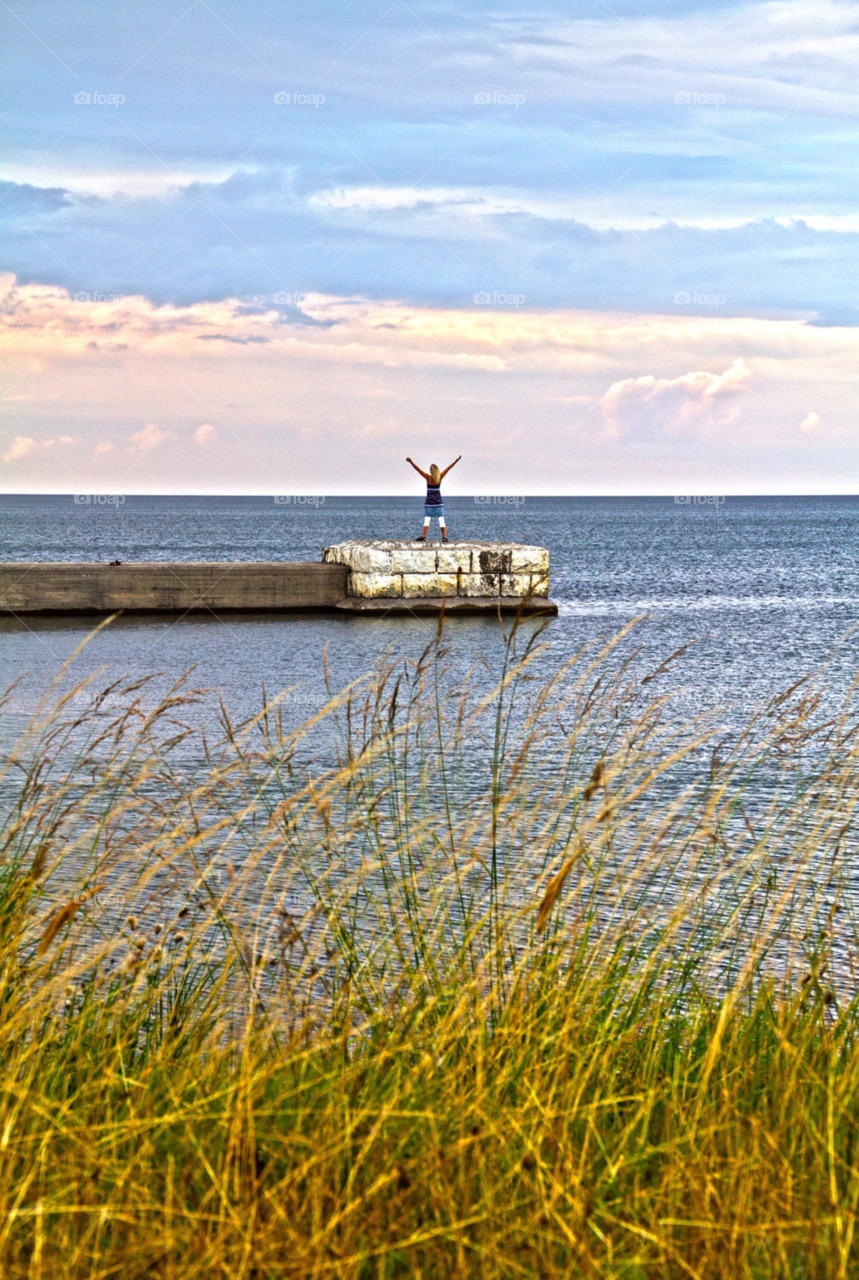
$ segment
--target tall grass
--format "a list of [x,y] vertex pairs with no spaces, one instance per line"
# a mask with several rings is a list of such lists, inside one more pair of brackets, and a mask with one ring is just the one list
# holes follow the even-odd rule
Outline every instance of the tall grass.
[[583,653],[547,678],[540,632],[512,629],[492,689],[483,670],[456,687],[447,672],[442,629],[417,663],[386,660],[297,729],[271,699],[251,721],[202,734],[195,692],[183,682],[158,699],[147,681],[56,693],[6,757],[0,782],[7,800],[0,869],[0,1270],[3,1276],[326,1277],[845,1277],[857,1274],[859,1056],[852,885],[858,748],[850,712],[826,720],[805,684],[762,707],[740,734],[719,736],[717,723],[674,724],[668,694],[672,666],[643,675],[626,641]]

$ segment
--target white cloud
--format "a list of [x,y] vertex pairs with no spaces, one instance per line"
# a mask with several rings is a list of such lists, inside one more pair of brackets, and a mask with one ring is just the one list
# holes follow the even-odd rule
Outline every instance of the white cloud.
[[[0,357],[15,392],[38,394],[39,416],[17,426],[51,438],[75,437],[76,447],[36,448],[12,486],[54,493],[65,487],[146,492],[266,492],[286,466],[308,493],[324,482],[328,492],[404,492],[403,457],[433,440],[439,452],[465,455],[452,492],[501,492],[513,473],[522,492],[687,492],[693,482],[706,492],[835,492],[842,485],[858,417],[859,327],[822,327],[792,320],[479,307],[444,308],[310,295],[305,305],[313,323],[291,323],[272,308],[229,300],[176,308],[129,296],[109,304],[77,303],[55,286],[23,285],[10,289],[0,313]],[[838,431],[799,432],[799,423],[811,404],[822,422],[839,423]],[[197,446],[194,433],[214,427],[221,439]],[[99,340],[105,329],[124,349],[108,353]],[[236,341],[199,341],[216,333]]]
[[7,463],[15,461],[25,457],[39,446],[38,442],[30,437],[18,435],[14,439],[12,443],[3,456],[3,461]]
[[147,423],[140,431],[132,434],[131,439],[139,450],[144,452],[154,448],[171,438],[171,433],[161,429],[152,423]]
[[612,436],[635,434],[676,436],[699,432],[734,420],[737,412],[736,397],[747,389],[752,379],[752,374],[742,359],[736,359],[724,373],[718,374],[702,371],[694,371],[673,379],[657,378],[651,375],[614,382],[602,399],[601,405],[606,426]]
[[826,426],[825,422],[816,412],[810,411],[799,426],[799,430],[806,433],[819,433],[825,430]]
[[194,440],[198,445],[205,446],[211,444],[217,443],[219,439],[216,428],[212,424],[206,423],[199,426],[192,436]]
[[[311,208],[368,212],[403,210],[429,206],[475,204],[485,204],[482,193],[462,189],[370,186],[355,186],[317,192],[307,201]],[[522,206],[511,201],[499,202],[497,211],[519,210]]]

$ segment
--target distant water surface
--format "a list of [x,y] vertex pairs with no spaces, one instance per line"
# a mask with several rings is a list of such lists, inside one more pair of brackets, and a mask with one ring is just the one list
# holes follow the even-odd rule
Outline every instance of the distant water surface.
[[[591,640],[610,636],[628,621],[644,614],[634,633],[637,670],[653,669],[675,648],[696,641],[657,688],[675,688],[678,715],[721,707],[727,724],[737,723],[753,706],[825,662],[825,697],[838,700],[854,676],[859,648],[859,498],[727,498],[722,506],[679,504],[668,498],[526,498],[514,503],[445,497],[451,536],[542,544],[551,550],[551,594],[561,612],[546,630],[550,665],[562,662]],[[7,496],[0,498],[0,559],[9,561],[318,560],[323,546],[346,539],[414,536],[422,523],[420,498],[326,498],[320,505],[275,502],[272,498],[127,497],[121,506],[75,503],[71,496]],[[271,693],[295,685],[289,706],[296,717],[311,713],[321,696],[323,650],[336,687],[368,671],[381,653],[417,657],[435,631],[433,620],[266,616],[122,618],[95,638],[73,664],[77,679],[98,666],[106,679],[158,671],[171,679],[193,665],[195,683],[219,691],[236,716],[258,710],[262,684]],[[87,619],[0,618],[0,682],[21,678],[15,705],[23,713],[91,627]],[[476,662],[498,663],[502,643],[497,620],[454,619],[448,626],[449,661],[456,679]]]

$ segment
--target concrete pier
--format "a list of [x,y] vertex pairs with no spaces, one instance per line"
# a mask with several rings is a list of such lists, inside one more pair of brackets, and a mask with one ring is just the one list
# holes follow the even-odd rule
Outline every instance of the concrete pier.
[[485,542],[426,543],[405,541],[348,542],[324,549],[322,562],[222,562],[218,563],[162,562],[109,564],[8,562],[0,564],[0,615],[51,614],[159,613],[326,612],[342,615],[436,615],[443,607],[448,614],[558,613],[548,598],[548,553],[544,548]]
[[0,564],[0,612],[20,614],[100,614],[123,610],[128,613],[191,612],[314,611],[332,609],[346,596],[347,569],[341,565],[307,562],[134,563],[117,566],[80,563],[6,563]]

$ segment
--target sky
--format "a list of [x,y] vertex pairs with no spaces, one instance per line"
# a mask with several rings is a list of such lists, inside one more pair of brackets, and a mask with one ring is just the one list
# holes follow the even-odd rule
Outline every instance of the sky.
[[0,464],[4,492],[406,494],[418,481],[405,462],[462,461],[446,481],[447,492],[491,494],[851,493],[859,491],[859,210],[857,206],[859,9],[830,1],[614,3],[293,3],[288,0],[2,1],[0,53]]

